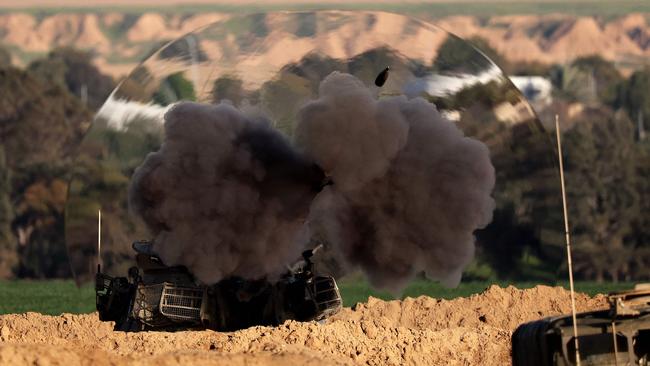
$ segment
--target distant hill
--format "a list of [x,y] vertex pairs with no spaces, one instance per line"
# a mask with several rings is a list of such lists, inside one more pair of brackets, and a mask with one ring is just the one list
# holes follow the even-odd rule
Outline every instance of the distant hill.
[[[23,64],[57,46],[71,45],[78,48],[95,50],[98,56],[96,62],[101,71],[117,76],[124,75],[155,46],[166,40],[170,40],[204,25],[233,17],[232,13],[220,12],[170,13],[165,11],[136,13],[118,11],[76,12],[63,12],[46,15],[26,11],[0,13],[0,44],[9,49],[16,64]],[[549,64],[566,62],[581,56],[596,54],[615,62],[620,68],[633,67],[648,62],[650,54],[650,26],[647,14],[635,13],[604,20],[600,17],[557,14],[527,15],[507,15],[486,17],[468,16],[450,16],[436,19],[435,24],[462,37],[483,37],[493,47],[511,61],[539,62]],[[385,33],[408,34],[401,23],[387,22],[375,25]],[[288,34],[283,40],[286,50],[301,46],[299,37]],[[219,54],[225,45],[218,42],[211,42],[202,46],[207,53]],[[285,52],[275,52],[267,57],[285,57]],[[418,34],[412,34],[412,42],[418,42]]]

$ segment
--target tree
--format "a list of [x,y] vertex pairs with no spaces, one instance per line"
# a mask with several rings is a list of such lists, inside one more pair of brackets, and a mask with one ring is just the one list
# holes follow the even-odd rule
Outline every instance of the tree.
[[161,82],[159,87],[152,97],[153,101],[161,105],[166,105],[180,100],[191,101],[196,101],[196,96],[194,86],[184,75],[183,72],[179,72],[170,75]]
[[106,121],[97,120],[80,145],[78,158],[69,172],[71,178],[67,203],[65,228],[69,259],[76,280],[81,281],[91,280],[95,273],[97,261],[96,240],[97,211],[101,209],[103,219],[102,252],[103,272],[122,276],[133,263],[132,251],[130,246],[133,240],[150,238],[146,229],[130,216],[128,210],[127,197],[129,178],[149,153],[160,148],[164,128],[156,118],[150,119],[142,116],[133,120],[123,129],[116,130],[107,126]]
[[535,61],[530,62],[524,62],[510,63],[509,68],[506,72],[510,75],[533,76],[550,76],[552,72],[553,66],[542,63]]
[[2,47],[0,47],[0,67],[4,67],[11,66],[12,64],[12,58],[11,54],[6,48]]
[[274,122],[276,127],[288,136],[292,135],[294,128],[295,118],[296,112],[301,104],[307,101],[311,93],[311,84],[309,80],[292,73],[281,71],[280,75],[264,83],[262,86],[259,94],[262,105],[270,112],[270,117]]
[[212,103],[218,103],[223,100],[229,100],[235,105],[239,105],[245,95],[243,87],[243,82],[239,78],[232,76],[224,76],[215,80],[212,91]]
[[539,259],[539,240],[535,235],[535,225],[531,221],[517,216],[518,211],[517,206],[523,206],[523,202],[514,202],[502,196],[493,215],[493,219],[488,227],[477,232],[477,258],[492,268],[499,278],[515,280],[553,280],[553,271],[549,266]]
[[[384,57],[375,57],[372,65],[360,65],[359,61],[361,56],[352,59],[347,63],[341,60],[336,59],[316,53],[311,53],[304,56],[300,61],[288,65],[284,68],[286,72],[308,80],[313,94],[316,94],[321,81],[328,75],[334,71],[352,73],[348,68],[349,64],[360,69],[360,67],[374,67],[368,71],[374,74],[370,77],[374,79],[378,70],[382,70],[388,65],[385,63],[388,59]],[[377,54],[376,50],[370,50],[366,52]],[[392,69],[395,65],[391,64]],[[384,54],[387,52],[380,52]]]
[[34,277],[38,278],[55,277],[68,277],[70,273],[67,261],[63,231],[67,184],[65,180],[54,176],[47,177],[40,173],[33,180],[16,199],[15,217],[13,225],[18,234],[20,262],[16,272],[19,277]]
[[[66,172],[71,155],[89,124],[91,114],[76,97],[55,81],[37,77],[28,72],[9,67],[0,69],[0,137],[4,154],[0,164],[0,249],[11,250],[12,254],[3,252],[0,265],[3,277],[13,273],[19,276],[45,277],[69,275],[69,268],[65,255],[65,247],[63,235],[63,206],[66,195]],[[9,238],[6,228],[8,220],[12,229]],[[7,198],[12,202],[6,206]]]
[[650,278],[650,213],[650,183],[650,141],[637,142],[635,147],[638,155],[636,171],[637,177],[637,188],[639,195],[640,215],[633,221],[633,233],[630,238],[635,242],[635,254],[632,266],[633,275],[637,278],[641,278],[646,279]]
[[7,167],[15,170],[21,166],[33,164],[54,162],[61,159],[72,151],[89,125],[91,118],[89,111],[85,109],[78,99],[71,95],[67,90],[53,82],[44,80],[34,77],[31,73],[11,67],[0,70],[0,139],[5,149]]
[[494,49],[490,47],[486,41],[479,37],[470,39],[471,43],[450,34],[438,50],[436,58],[433,62],[433,66],[436,71],[443,73],[448,72],[477,74],[488,69],[492,64],[476,49],[478,48],[489,58],[499,66],[507,64],[506,60],[499,55]]
[[617,97],[614,106],[621,107],[626,109],[630,117],[634,120],[641,118],[644,123],[643,127],[647,132],[650,128],[650,96],[649,92],[650,90],[650,68],[646,68],[632,74],[626,82],[622,83],[619,87]]
[[511,74],[513,66],[508,60],[489,44],[487,40],[483,38],[478,36],[474,36],[467,40],[470,43],[496,64],[498,66],[507,74]]
[[48,81],[61,85],[83,101],[91,109],[96,110],[102,105],[115,86],[113,79],[109,76],[102,74],[96,66],[92,63],[93,56],[91,52],[77,50],[72,48],[57,48],[49,53],[46,58],[37,60],[31,63],[28,68],[33,73]]
[[[633,234],[633,223],[641,214],[637,178],[638,151],[635,147],[633,123],[622,114],[615,115],[603,109],[593,111],[576,123],[574,128],[565,134],[564,144],[566,153],[567,192],[570,205],[569,213],[572,221],[572,229],[575,252],[575,270],[585,278],[601,281],[607,276],[614,281],[624,278],[629,279],[632,274],[630,266],[635,254],[635,244],[629,237]],[[555,226],[560,228],[556,214]]]
[[560,192],[557,184],[556,169],[553,150],[549,137],[537,120],[531,120],[513,126],[495,121],[487,123],[488,119],[475,115],[467,121],[461,118],[460,125],[473,136],[480,136],[480,140],[489,144],[491,158],[496,174],[496,184],[493,194],[496,204],[492,222],[485,229],[477,231],[477,258],[490,265],[499,278],[511,280],[536,280],[553,281],[557,275],[555,270],[558,259],[554,250],[547,250],[542,241],[542,233],[545,226],[544,219],[549,211],[553,212]]
[[10,172],[7,166],[3,147],[0,144],[0,278],[8,278],[12,276],[18,260],[16,246],[16,239],[11,231],[11,225],[14,215],[10,199],[11,195]]
[[577,69],[585,73],[592,75],[595,83],[596,93],[598,100],[605,105],[612,105],[616,99],[617,89],[619,85],[624,79],[616,67],[612,62],[608,61],[597,55],[580,57],[572,62],[572,66]]
[[611,106],[616,103],[619,86],[624,80],[615,65],[599,56],[595,55],[576,59],[570,65],[564,66],[555,66],[551,68],[550,73],[554,84],[559,91],[560,96],[564,99],[590,104],[601,104]]
[[202,50],[199,39],[194,34],[189,34],[181,38],[175,40],[171,42],[165,41],[160,42],[152,48],[152,54],[158,53],[159,58],[168,60],[173,59],[182,60],[190,64],[197,64],[210,60],[206,53]]

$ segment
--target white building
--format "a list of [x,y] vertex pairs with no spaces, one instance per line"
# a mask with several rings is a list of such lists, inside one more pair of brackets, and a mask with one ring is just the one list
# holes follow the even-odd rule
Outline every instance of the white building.
[[552,84],[550,80],[541,76],[511,76],[510,79],[513,83],[522,93],[531,104],[536,107],[539,106],[547,106],[552,102],[552,98],[551,94],[552,90]]

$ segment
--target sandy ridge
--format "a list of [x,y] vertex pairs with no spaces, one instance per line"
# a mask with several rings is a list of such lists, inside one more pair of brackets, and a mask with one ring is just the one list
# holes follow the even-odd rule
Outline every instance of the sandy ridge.
[[[25,365],[37,364],[41,365],[179,365],[191,363],[209,365],[295,365],[304,364],[337,365],[501,364],[509,362],[511,332],[522,322],[568,312],[570,308],[569,293],[563,289],[540,286],[526,290],[493,286],[481,294],[452,300],[440,300],[424,296],[397,301],[387,301],[371,298],[366,302],[345,310],[323,323],[302,323],[289,321],[278,327],[256,327],[229,333],[206,331],[125,333],[112,331],[112,324],[99,322],[95,314],[50,316],[33,313],[0,316],[0,364]],[[589,297],[580,293],[577,298],[578,311],[602,308],[606,305],[604,296]]]
[[[620,61],[630,57],[650,57],[650,27],[645,14],[632,14],[604,23],[593,17],[577,17],[557,14],[543,15],[495,16],[484,22],[473,16],[453,16],[437,20],[436,25],[464,37],[480,36],[484,38],[496,49],[512,61],[538,61],[546,63],[564,63],[581,56],[598,54],[612,61]],[[19,12],[0,14],[0,42],[10,46],[15,46],[26,52],[46,52],[53,47],[70,45],[79,48],[95,50],[98,54],[98,65],[106,72],[117,76],[135,64],[135,60],[118,63],[107,59],[133,59],[134,55],[146,53],[154,42],[176,38],[190,31],[213,22],[228,19],[231,15],[213,12],[190,15],[165,15],[154,12],[147,12],[134,18],[117,12],[103,13],[58,13],[41,18]],[[384,22],[380,32],[401,36],[397,44],[426,44],[427,39],[420,39],[416,33],[409,38],[402,22]],[[230,45],[213,42],[211,53],[218,54]],[[263,59],[284,57],[282,52],[274,54],[271,49],[268,55],[262,54]],[[362,46],[363,38],[348,47],[357,48]],[[341,39],[345,35],[333,35]]]

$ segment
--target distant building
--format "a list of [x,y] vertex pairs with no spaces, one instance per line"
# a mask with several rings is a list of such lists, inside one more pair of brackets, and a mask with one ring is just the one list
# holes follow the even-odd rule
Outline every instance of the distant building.
[[411,81],[404,87],[403,92],[408,96],[416,96],[420,95],[424,92],[432,96],[450,96],[458,92],[463,89],[479,84],[486,84],[492,81],[500,81],[503,77],[502,72],[498,67],[492,66],[477,74],[464,74],[460,73],[446,74],[440,74],[436,73],[422,78],[417,78]]
[[539,76],[511,76],[510,78],[513,83],[522,93],[526,98],[536,109],[547,106],[552,102],[552,97],[551,93],[552,89],[552,84],[549,79]]

